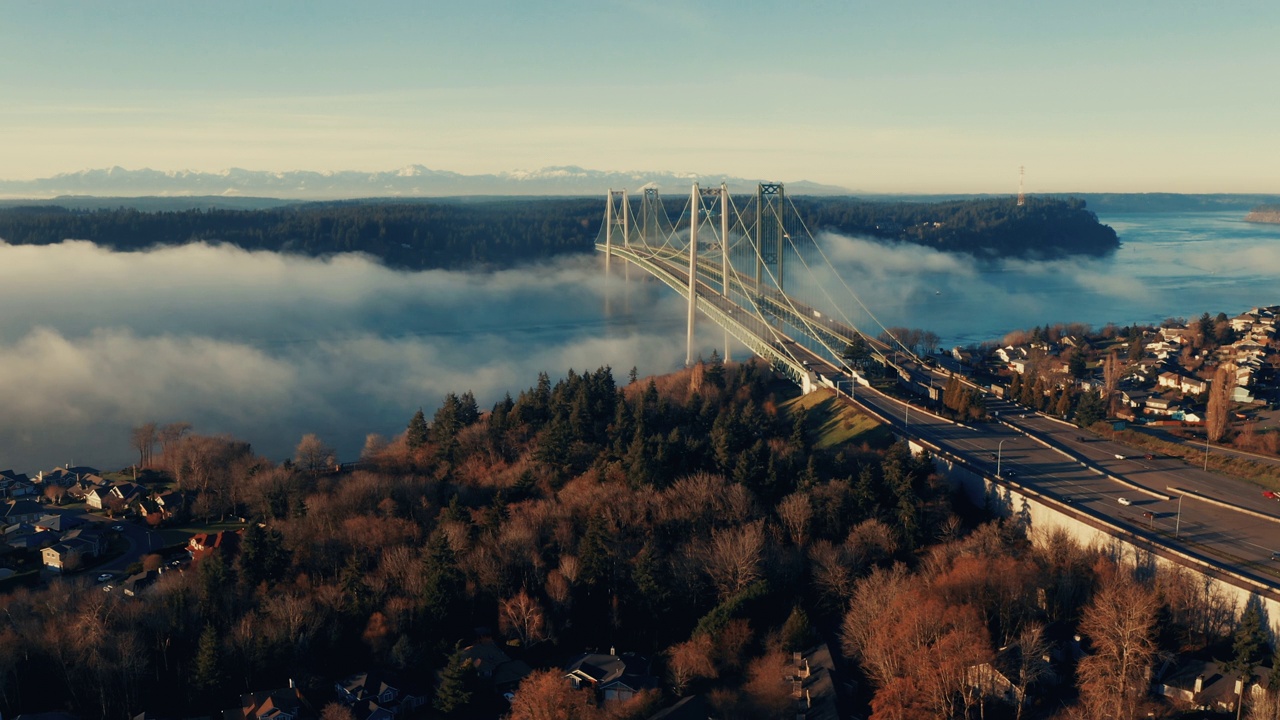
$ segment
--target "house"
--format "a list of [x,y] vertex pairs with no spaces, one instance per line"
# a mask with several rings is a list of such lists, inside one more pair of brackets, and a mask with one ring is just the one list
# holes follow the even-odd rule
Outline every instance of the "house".
[[130,576],[120,583],[120,586],[124,595],[134,597],[152,585],[158,580],[160,573],[156,570],[148,570]]
[[18,523],[5,528],[3,532],[4,544],[11,548],[19,548],[31,550],[37,550],[45,548],[57,543],[60,539],[58,533],[37,528],[29,523]]
[[0,471],[0,498],[11,499],[16,499],[34,497],[39,493],[35,485],[26,474],[15,472],[11,470]]
[[513,691],[525,677],[532,673],[532,668],[522,660],[513,660],[502,651],[491,639],[486,637],[462,651],[462,656],[471,662],[479,679],[492,685],[495,692],[500,694]]
[[56,572],[66,572],[75,570],[80,568],[86,556],[92,556],[91,549],[86,541],[72,540],[65,540],[42,550],[42,564],[47,568]]
[[37,519],[33,524],[35,528],[47,530],[60,534],[85,524],[83,517],[77,514],[60,513],[58,514],[50,514],[44,515]]
[[221,553],[227,561],[238,552],[241,531],[221,531],[214,533],[198,533],[189,540],[187,549],[193,561],[196,562],[215,553]]
[[83,479],[96,479],[99,484],[104,482],[98,469],[87,466],[73,466],[69,465],[65,467],[57,467],[47,472],[41,471],[38,477],[38,482],[55,484],[67,487]]
[[45,514],[44,508],[39,503],[29,499],[10,500],[0,507],[0,525],[5,526],[24,522],[32,523]]
[[[1183,657],[1168,661],[1156,672],[1153,689],[1156,693],[1170,698],[1190,708],[1220,712],[1229,712],[1236,710],[1237,692],[1236,686],[1240,678],[1240,672],[1226,672],[1218,662]],[[1260,694],[1263,689],[1260,684],[1254,683],[1251,687],[1251,695]]]
[[65,532],[62,537],[63,541],[73,540],[85,543],[85,547],[89,549],[91,554],[96,557],[102,554],[107,548],[108,543],[101,529],[95,525],[84,525]]
[[187,497],[183,492],[177,491],[169,491],[171,492],[159,493],[154,496],[155,503],[160,507],[162,515],[165,519],[181,516],[187,508]]
[[625,653],[621,655],[597,653],[586,653],[574,659],[565,669],[565,677],[574,689],[592,688],[600,699],[607,703],[617,701],[626,702],[643,690],[657,686],[657,680],[650,675],[650,665],[647,659],[634,653]]
[[288,688],[242,694],[240,700],[240,707],[223,711],[223,720],[299,720],[316,717],[310,707],[292,681]]
[[92,491],[98,488],[102,488],[106,491],[106,484],[99,476],[88,476],[75,481],[66,488],[68,495],[77,500],[87,502],[87,497]]
[[792,661],[785,678],[790,682],[792,690],[791,695],[795,705],[795,717],[807,720],[836,720],[840,717],[836,703],[834,664],[828,645],[820,644],[802,652],[792,652]]
[[1208,381],[1196,378],[1180,377],[1179,389],[1183,394],[1194,395],[1202,394],[1208,390],[1209,385]]
[[87,506],[96,509],[102,509],[106,506],[109,496],[109,488],[102,486],[94,486],[84,495],[84,500]]
[[1159,415],[1170,415],[1180,409],[1179,402],[1157,396],[1151,396],[1146,398],[1144,405],[1146,412]]
[[401,682],[381,673],[364,672],[350,676],[334,685],[339,699],[349,705],[358,720],[377,720],[381,718],[392,718],[409,713],[426,702],[426,696],[421,693],[403,692]]
[[650,716],[647,720],[710,720],[715,717],[714,710],[705,696],[701,695],[690,695],[683,698],[677,703]]

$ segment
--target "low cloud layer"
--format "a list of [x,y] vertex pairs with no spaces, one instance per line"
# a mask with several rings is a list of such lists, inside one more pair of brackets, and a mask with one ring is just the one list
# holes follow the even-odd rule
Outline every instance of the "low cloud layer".
[[[590,256],[495,273],[393,271],[360,254],[318,259],[200,244],[121,254],[81,241],[46,247],[0,245],[0,467],[29,472],[73,461],[108,468],[129,464],[128,428],[142,422],[191,422],[200,433],[231,433],[277,461],[288,456],[303,433],[317,432],[349,459],[358,453],[366,433],[398,434],[418,406],[432,413],[447,392],[474,391],[483,407],[532,385],[541,370],[553,375],[611,365],[622,383],[633,364],[644,375],[678,368],[684,357],[684,307],[679,297],[660,283],[604,277],[600,258]],[[946,347],[998,339],[1011,330],[1061,322],[1125,324],[1222,311],[1230,314],[1276,301],[1273,269],[1280,266],[1276,230],[1209,215],[1146,215],[1116,225],[1125,244],[1112,258],[984,263],[922,247],[827,235],[819,239],[836,268],[820,278],[851,320],[871,333],[879,330],[840,286],[844,281],[885,325],[926,328],[940,335]],[[703,355],[723,341],[723,333],[701,319],[698,342]],[[823,298],[807,298],[817,307],[831,307]]]
[[288,457],[301,434],[314,431],[338,447],[343,458],[354,457],[368,432],[398,433],[419,405],[431,414],[446,392],[474,391],[484,406],[533,384],[540,370],[554,375],[611,364],[621,382],[633,364],[644,374],[670,371],[683,360],[683,311],[678,297],[650,283],[625,287],[604,277],[598,257],[578,258],[551,265],[494,273],[398,272],[354,254],[322,260],[201,245],[118,254],[82,241],[47,247],[0,247],[0,388],[0,466],[28,472],[71,461],[111,468],[129,463],[128,428],[142,422],[190,421],[200,433],[229,433],[253,443],[257,451],[276,459]]

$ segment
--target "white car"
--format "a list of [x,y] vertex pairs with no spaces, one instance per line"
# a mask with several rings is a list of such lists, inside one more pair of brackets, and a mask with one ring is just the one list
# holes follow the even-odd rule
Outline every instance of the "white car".
[[1118,503],[1124,506],[1131,506],[1131,501],[1124,497],[1118,498]]

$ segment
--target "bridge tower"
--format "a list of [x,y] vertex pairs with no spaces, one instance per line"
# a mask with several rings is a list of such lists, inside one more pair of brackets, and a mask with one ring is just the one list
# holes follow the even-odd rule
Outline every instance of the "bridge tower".
[[[717,242],[703,244],[713,249],[719,246],[722,266],[722,294],[727,297],[729,293],[730,266],[728,253],[729,203],[727,186],[723,183],[717,188],[702,189],[695,182],[691,188],[690,205],[690,226],[688,266],[688,292],[687,343],[686,366],[692,366],[694,359],[694,337],[697,303],[697,287],[699,242],[698,235],[704,216],[709,219],[718,214],[720,218],[719,238]],[[725,350],[727,355],[729,346],[728,337],[726,332]],[[712,203],[708,205],[706,199],[711,199]]]
[[764,272],[767,268],[771,271],[779,291],[784,291],[783,262],[786,246],[790,239],[785,227],[785,193],[783,183],[760,183],[757,190],[755,234],[754,241],[756,253],[756,272],[755,276],[757,287],[764,287]]
[[608,195],[606,207],[605,230],[605,273],[607,277],[610,273],[610,266],[615,230],[620,232],[623,247],[630,247],[630,208],[626,189],[617,191],[610,189]]
[[645,187],[643,194],[641,207],[640,228],[640,242],[647,247],[653,247],[663,244],[655,241],[663,231],[658,219],[661,206],[661,202],[658,187]]

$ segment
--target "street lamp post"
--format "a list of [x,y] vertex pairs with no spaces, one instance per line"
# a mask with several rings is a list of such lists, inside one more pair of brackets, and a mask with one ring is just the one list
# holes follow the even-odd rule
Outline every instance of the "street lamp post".
[[1185,495],[1180,495],[1179,498],[1177,514],[1175,528],[1175,539],[1178,539],[1180,534],[1180,522],[1181,508],[1182,500]]
[[1204,469],[1207,473],[1207,468],[1209,457],[1209,437],[1206,429],[1205,448]]
[[998,445],[997,464],[997,478],[1002,477],[1001,473],[1002,451],[1002,447],[1003,443],[1007,440],[1007,438],[999,441]]

